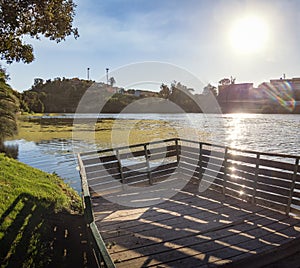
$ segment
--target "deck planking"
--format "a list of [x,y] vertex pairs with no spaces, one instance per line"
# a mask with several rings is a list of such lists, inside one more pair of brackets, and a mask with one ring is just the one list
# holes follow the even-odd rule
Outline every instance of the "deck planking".
[[157,205],[141,208],[129,208],[108,201],[104,198],[94,194],[92,201],[95,221],[111,256],[117,267],[210,267],[230,263],[274,249],[300,237],[300,221],[278,212],[235,199],[212,190],[207,190],[202,193],[198,192],[197,181],[192,179],[187,185],[174,196]]

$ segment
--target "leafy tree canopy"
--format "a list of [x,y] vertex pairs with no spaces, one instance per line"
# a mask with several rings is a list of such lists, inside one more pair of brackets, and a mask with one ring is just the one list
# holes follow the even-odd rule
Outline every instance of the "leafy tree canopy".
[[5,72],[1,67],[0,70],[0,152],[1,150],[4,138],[7,137],[12,136],[16,133],[17,129],[16,117],[16,113],[18,109],[18,100],[10,86],[6,84],[6,80],[7,78]]
[[22,61],[25,63],[29,63],[34,60],[33,47],[24,41],[24,37],[28,36],[32,38],[39,39],[43,36],[57,42],[63,41],[67,36],[72,35],[76,38],[79,36],[78,29],[72,27],[73,19],[75,15],[75,10],[76,6],[72,0],[0,0],[0,59],[5,60],[9,63]]

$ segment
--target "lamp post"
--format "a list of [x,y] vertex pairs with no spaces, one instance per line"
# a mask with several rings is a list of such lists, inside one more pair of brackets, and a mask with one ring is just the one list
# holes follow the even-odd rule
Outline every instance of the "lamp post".
[[87,80],[90,80],[90,78],[89,74],[90,68],[88,66],[87,71]]
[[109,68],[106,68],[106,74],[107,84],[108,86],[108,76]]

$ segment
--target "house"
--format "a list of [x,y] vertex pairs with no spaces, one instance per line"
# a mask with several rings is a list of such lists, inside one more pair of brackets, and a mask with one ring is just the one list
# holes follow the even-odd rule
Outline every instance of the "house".
[[237,84],[221,85],[218,88],[218,99],[219,103],[223,103],[238,102],[248,101],[251,94],[250,93],[253,88],[253,83],[241,83]]

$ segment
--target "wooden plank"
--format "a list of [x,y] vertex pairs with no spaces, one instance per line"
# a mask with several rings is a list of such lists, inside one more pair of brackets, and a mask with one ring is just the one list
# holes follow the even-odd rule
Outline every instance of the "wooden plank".
[[181,145],[181,152],[184,156],[185,153],[191,153],[191,155],[195,155],[196,158],[198,156],[200,151],[199,152],[199,148],[195,147],[188,146],[182,145]]
[[276,195],[269,192],[261,191],[258,187],[257,191],[256,196],[267,200],[269,201],[276,202],[286,205],[288,200],[288,197],[279,195]]
[[264,198],[261,198],[257,196],[256,199],[256,204],[259,205],[260,205],[268,209],[273,209],[278,211],[285,212],[286,210],[286,206],[287,205],[283,204],[276,203],[268,199],[264,199],[267,197]]
[[224,161],[225,153],[223,152],[212,150],[210,150],[202,149],[202,155],[205,156],[209,157],[210,158],[217,158],[223,161]]
[[[164,178],[164,179],[174,174],[174,169],[169,169],[165,170],[161,170],[157,172],[152,172],[151,175],[152,173],[152,178],[155,179]],[[157,179],[156,181],[158,181]]]
[[[293,198],[292,200],[292,204],[296,206],[300,206],[300,200],[298,199]],[[299,210],[300,210],[300,209],[299,208]]]
[[[208,213],[215,215],[218,213],[215,209],[220,209],[223,204],[210,202],[207,200],[198,200],[193,197],[189,198],[183,199],[179,202],[175,203],[169,202],[168,205],[156,207],[145,212],[144,212],[142,217],[138,217],[138,220],[136,220],[136,216],[140,216],[140,212],[134,213],[128,212],[126,216],[122,216],[114,215],[114,218],[112,218],[112,221],[105,219],[99,223],[101,226],[101,230],[105,232],[108,231],[116,231],[120,229],[126,229],[131,228],[134,232],[137,225],[141,229],[141,225],[146,225],[146,222],[150,222],[150,221],[158,223],[164,220],[183,217],[185,215],[193,215],[191,214],[187,214],[187,208],[195,206],[201,203],[202,210],[198,209],[195,213]],[[120,221],[113,221],[116,217]]]
[[194,155],[196,156],[189,154],[191,153],[184,153],[186,154],[181,154],[180,159],[182,160],[180,161],[185,161],[191,163],[191,164],[195,164],[197,165],[199,161],[199,155]]
[[230,158],[228,161],[229,169],[234,170],[247,172],[251,174],[255,174],[255,166],[252,166],[243,164],[239,164],[232,162],[230,162]]
[[139,173],[135,175],[130,176],[126,176],[124,179],[125,183],[127,184],[135,182],[139,182],[144,181],[149,179],[148,176],[148,172],[143,172]]
[[83,160],[84,167],[85,166],[86,166],[98,164],[109,162],[116,161],[117,159],[118,158],[114,155],[109,155],[111,156],[102,156],[102,157],[100,156],[96,157]]
[[122,182],[121,178],[112,180],[108,178],[106,181],[97,181],[89,184],[90,189],[92,189],[96,190],[96,189],[100,191],[106,191],[107,189],[111,189],[111,187],[119,186]]
[[143,157],[145,154],[143,150],[138,150],[140,151],[132,151],[120,153],[120,158],[121,160],[125,159],[129,159]]
[[249,194],[248,192],[237,189],[230,188],[226,188],[226,195],[228,195],[232,197],[237,199],[242,200],[249,202],[252,200],[252,194]]
[[121,179],[121,178],[120,174],[108,174],[105,176],[103,176],[99,178],[96,178],[88,180],[88,185],[91,186],[97,184],[105,183],[107,181],[112,181]]
[[228,173],[231,175],[236,176],[238,178],[243,178],[241,179],[246,180],[250,183],[250,182],[254,183],[255,179],[255,175],[254,173],[250,173],[236,169],[229,169]]
[[[123,227],[113,230],[106,230],[104,226],[101,230],[101,233],[104,239],[114,240],[117,243],[123,243],[124,240],[128,242],[130,248],[135,247],[135,242],[130,241],[133,234],[137,238],[145,236],[160,237],[160,239],[167,240],[175,237],[175,239],[180,238],[176,232],[172,231],[176,228],[181,230],[181,237],[186,236],[190,237],[192,235],[187,230],[193,230],[193,234],[211,225],[215,222],[216,225],[220,225],[232,222],[232,219],[221,215],[221,213],[227,214],[232,213],[233,210],[229,208],[219,208],[215,203],[215,208],[211,207],[210,209],[220,213],[214,214],[208,211],[201,211],[191,207],[187,208],[185,212],[180,216],[171,217],[168,215],[163,215],[160,218],[156,217],[155,220],[141,218],[139,225]],[[248,214],[244,212],[238,211],[239,217],[243,217]],[[113,252],[116,252],[123,249],[116,247]],[[166,232],[172,232],[172,234],[160,234],[165,231]],[[154,243],[149,241],[149,245]]]
[[290,191],[288,189],[276,187],[277,186],[270,185],[259,183],[257,185],[257,190],[265,191],[273,194],[277,194],[286,198],[290,197],[289,196]]
[[229,189],[233,190],[239,193],[240,194],[244,194],[252,196],[253,194],[253,188],[252,188],[245,186],[242,185],[237,183],[233,183],[232,181],[228,181],[227,179],[226,184],[226,190]]
[[137,162],[133,164],[129,163],[126,164],[126,163],[122,161],[123,165],[123,172],[125,172],[135,170],[141,170],[147,168],[146,163],[147,162],[143,161]]
[[292,195],[293,198],[299,198],[300,200],[300,191],[294,191]]
[[181,158],[181,160],[179,164],[179,167],[184,167],[184,168],[193,170],[197,168],[198,166],[198,164],[196,164],[200,161],[199,160],[195,161],[197,160],[185,159],[187,158]]
[[[255,239],[243,241],[238,241],[240,242],[232,247],[238,250],[234,250],[230,247],[227,247],[222,250],[220,249],[213,253],[222,260],[217,260],[212,262],[211,265],[221,265],[225,263],[230,263],[233,261],[235,262],[242,259],[248,259],[248,263],[244,263],[238,262],[237,264],[233,263],[233,265],[229,264],[229,267],[253,267],[253,263],[258,263],[257,261],[255,262],[251,261],[251,258],[246,258],[252,256],[256,256],[265,252],[271,251],[273,249],[274,251],[278,248],[272,244],[282,245],[291,241],[291,238],[283,238],[279,236],[275,232],[267,233],[263,235],[257,235],[254,233],[253,235]],[[278,230],[280,231],[284,230],[288,228]],[[268,243],[264,241],[273,241]],[[257,267],[261,267],[260,265]]]
[[[205,217],[198,220],[206,221],[206,219],[210,223],[200,223],[189,221],[188,222],[187,218],[192,217],[187,215],[185,219],[172,219],[168,220],[155,224],[155,222],[146,224],[140,226],[141,228],[137,227],[133,228],[133,233],[132,231],[126,232],[118,236],[114,236],[110,238],[106,238],[106,234],[103,232],[101,232],[102,237],[106,240],[110,241],[114,241],[118,245],[122,245],[122,248],[118,246],[114,248],[113,252],[123,251],[121,249],[125,247],[128,248],[133,249],[141,247],[147,247],[157,243],[159,241],[154,241],[150,239],[144,239],[144,237],[148,237],[159,238],[160,241],[164,241],[177,240],[187,236],[190,239],[196,235],[200,233],[205,233],[213,229],[217,228],[222,229],[229,225],[233,226],[237,222],[243,222],[242,217],[245,217],[245,212],[244,214],[240,214],[240,218],[236,217],[236,221],[228,221],[220,214],[214,217],[217,221],[209,220]],[[190,232],[190,230],[194,230],[194,232]],[[210,219],[213,216],[209,215]]]
[[162,152],[164,153],[172,151],[176,151],[176,146],[174,145],[167,145],[166,147],[162,147],[150,148],[148,146],[148,150],[151,155],[158,153],[162,153]]
[[231,160],[238,162],[244,162],[244,163],[256,165],[257,159],[255,154],[253,157],[247,156],[236,154],[229,153],[228,155],[228,159]]
[[162,164],[157,167],[153,168],[152,167],[152,172],[154,172],[162,170],[172,169],[177,168],[177,162],[172,162],[170,163]]
[[206,158],[208,157],[202,156],[202,163],[204,167],[205,165],[205,167],[209,165],[211,167],[215,167],[217,168],[224,167],[225,161],[224,163],[224,159]]
[[117,161],[115,162],[111,162],[103,164],[96,165],[90,166],[86,166],[85,168],[87,173],[95,171],[98,171],[100,169],[106,168],[104,169],[118,168],[118,163]]
[[226,181],[228,181],[232,183],[239,184],[241,186],[243,186],[248,187],[253,189],[254,187],[254,181],[249,180],[242,177],[236,177],[236,175],[234,174],[227,174],[226,179]]
[[[215,252],[220,249],[224,249],[228,248],[225,243],[217,243],[224,241],[231,241],[232,246],[247,241],[251,240],[251,238],[244,236],[238,236],[238,233],[246,233],[257,228],[256,224],[263,224],[266,226],[273,223],[270,221],[266,223],[266,219],[262,219],[258,216],[253,217],[255,224],[251,225],[243,222],[238,222],[232,225],[225,226],[220,228],[217,227],[201,234],[189,237],[183,237],[176,240],[169,240],[154,244],[148,247],[144,247],[137,249],[134,251],[127,251],[123,253],[112,253],[113,258],[117,258],[125,260],[125,261],[121,263],[122,267],[140,267],[146,260],[148,265],[153,265],[167,267],[172,266],[181,267],[181,264],[190,267],[197,267],[201,264],[207,264],[208,260],[205,256],[209,255],[216,256]],[[237,234],[230,232],[231,229],[239,230]],[[151,255],[150,259],[148,259],[147,255]],[[132,258],[130,259],[131,254],[133,254]],[[199,258],[195,258],[195,256],[199,256]]]
[[277,178],[285,180],[291,181],[292,179],[293,174],[291,172],[287,172],[275,170],[268,169],[262,168],[259,169],[259,174],[262,175],[273,178]]
[[300,215],[300,207],[299,206],[295,207],[294,208],[293,203],[290,208],[290,213],[292,213],[296,215]]
[[287,163],[273,160],[265,159],[260,159],[260,166],[265,166],[270,168],[274,168],[282,170],[293,171],[294,169],[294,164]]
[[[104,211],[108,211],[108,215],[112,213],[112,211],[116,211],[119,213],[114,213],[107,218],[111,220],[114,219],[121,220],[122,217],[126,217],[127,219],[131,219],[135,220],[140,217],[141,210],[143,213],[143,217],[152,219],[156,215],[159,209],[160,214],[165,212],[162,210],[166,209],[165,213],[170,213],[175,210],[179,212],[183,209],[183,210],[190,206],[196,206],[201,203],[204,208],[201,209],[204,211],[208,210],[207,206],[212,203],[217,205],[222,206],[220,201],[213,202],[211,200],[190,194],[189,192],[183,192],[181,191],[174,196],[159,204],[159,207],[155,206],[156,207],[136,209],[132,208],[126,209],[122,206],[105,200],[104,198],[100,197],[93,198],[93,202],[99,205],[94,207],[94,212]],[[108,219],[102,219],[101,226],[116,224],[116,222],[112,223],[108,221],[106,225],[105,221]],[[230,201],[232,206],[237,204],[237,202]],[[205,196],[209,197],[209,193]],[[212,214],[216,214],[213,210]],[[244,206],[240,207],[244,209]]]
[[295,185],[295,189],[300,190],[300,180],[299,182],[300,178],[300,175],[297,175],[296,178]]
[[103,168],[99,169],[101,170],[87,172],[87,179],[90,180],[90,179],[93,180],[95,178],[100,178],[107,175],[108,174],[119,174],[119,169],[117,168],[113,168],[108,170]]
[[142,174],[143,174],[143,175],[148,173],[146,169],[142,169],[144,170],[137,171],[133,170],[134,171],[128,171],[123,173],[124,177],[124,179],[125,179],[138,176]]
[[152,155],[152,153],[149,158],[151,161],[156,160],[168,158],[173,157],[177,155],[176,151],[171,151],[169,152],[156,154]]
[[291,181],[283,180],[270,177],[267,177],[259,175],[258,178],[258,182],[261,183],[272,185],[273,185],[284,188],[289,189],[290,189],[291,183]]

